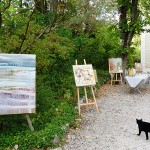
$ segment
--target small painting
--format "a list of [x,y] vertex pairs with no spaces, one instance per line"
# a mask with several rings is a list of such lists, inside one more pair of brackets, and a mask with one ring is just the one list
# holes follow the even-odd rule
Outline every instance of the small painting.
[[135,68],[137,73],[142,73],[143,69],[142,68],[142,64],[140,63],[135,63]]
[[122,73],[123,72],[122,65],[122,58],[110,58],[109,61],[109,73]]
[[36,104],[35,103],[35,82],[36,68],[35,70],[36,62],[36,57],[35,55],[23,54],[0,54],[0,115],[15,114],[31,113],[35,113]]
[[93,68],[91,64],[87,64],[89,65],[73,65],[73,69],[75,80],[76,85],[77,87],[80,86],[89,86],[94,85],[96,84],[94,74]]
[[94,71],[95,82],[98,82],[97,72],[94,68],[93,72]]

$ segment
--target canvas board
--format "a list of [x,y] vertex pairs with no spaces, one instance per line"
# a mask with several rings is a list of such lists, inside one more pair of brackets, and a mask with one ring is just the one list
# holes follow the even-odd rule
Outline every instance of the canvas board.
[[109,73],[122,73],[123,72],[122,65],[122,58],[110,58],[109,61]]
[[93,68],[91,64],[87,64],[89,65],[73,65],[73,69],[75,81],[77,87],[80,86],[89,86],[94,85],[96,84],[94,74]]
[[140,63],[135,63],[135,66],[136,72],[142,72],[143,71],[142,66],[142,64]]
[[97,72],[94,68],[93,72],[94,71],[95,82],[98,82]]
[[0,54],[0,115],[13,114],[33,113],[35,113],[36,103],[35,81],[36,73],[36,57],[35,55],[23,54]]

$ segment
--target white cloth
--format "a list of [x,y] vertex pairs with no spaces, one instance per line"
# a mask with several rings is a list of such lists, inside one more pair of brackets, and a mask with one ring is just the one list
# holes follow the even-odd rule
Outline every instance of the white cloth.
[[134,76],[126,76],[125,78],[130,86],[130,87],[134,88],[141,84],[144,84],[147,80],[149,77],[149,75],[147,74],[137,74]]

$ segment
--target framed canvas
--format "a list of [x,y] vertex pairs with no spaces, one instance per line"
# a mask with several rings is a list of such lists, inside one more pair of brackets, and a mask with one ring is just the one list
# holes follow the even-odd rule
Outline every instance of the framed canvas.
[[73,69],[75,81],[77,87],[80,86],[89,86],[94,85],[96,84],[94,74],[93,68],[91,64],[87,64],[89,65],[73,65]]
[[31,113],[35,113],[36,104],[35,95],[35,88],[36,62],[36,57],[35,55],[23,54],[0,54],[0,115],[11,114],[16,114]]
[[135,68],[137,73],[142,73],[143,69],[142,68],[142,64],[140,63],[135,63]]
[[109,61],[109,73],[122,73],[123,72],[122,65],[122,58],[110,58]]

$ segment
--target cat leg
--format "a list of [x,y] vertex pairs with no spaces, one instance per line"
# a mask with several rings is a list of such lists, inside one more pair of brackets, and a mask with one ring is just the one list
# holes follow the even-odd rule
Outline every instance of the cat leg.
[[139,130],[139,134],[136,134],[139,136],[141,134],[141,130]]
[[146,136],[146,140],[150,139],[148,137],[148,132],[145,132]]

